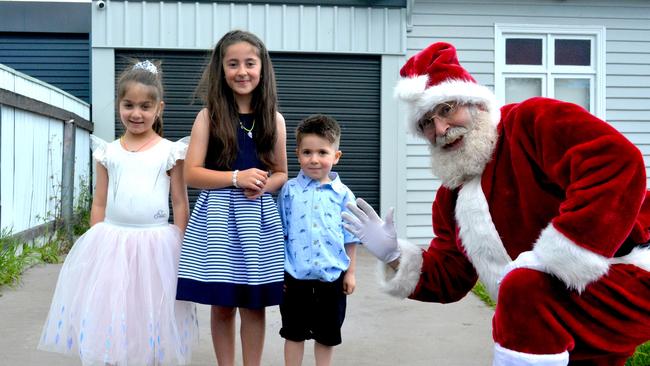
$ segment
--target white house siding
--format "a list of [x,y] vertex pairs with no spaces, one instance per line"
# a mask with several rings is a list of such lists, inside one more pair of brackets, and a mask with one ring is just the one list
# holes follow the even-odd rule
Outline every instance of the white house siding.
[[[20,232],[51,220],[58,209],[61,195],[63,135],[63,121],[0,104],[0,173],[0,228],[5,231]],[[90,109],[88,104],[61,90],[0,64],[0,88],[43,102],[74,113],[89,120]],[[76,160],[76,175],[83,171],[88,172],[89,157],[79,154]],[[85,132],[85,142],[81,141],[77,143],[78,148],[88,149],[88,133],[78,129],[77,135],[83,137]]]
[[[650,160],[650,1],[551,1],[472,1],[468,0],[438,1],[415,0],[411,16],[413,27],[407,34],[407,56],[411,56],[435,41],[447,41],[457,46],[459,61],[481,84],[494,88],[494,24],[519,24],[604,26],[606,30],[606,119],[640,148],[646,160],[646,166]],[[407,137],[404,160],[406,167],[406,213],[398,215],[398,219],[406,222],[406,235],[412,242],[424,245],[431,240],[431,203],[440,182],[432,177],[429,167],[429,154],[423,141],[412,137]]]

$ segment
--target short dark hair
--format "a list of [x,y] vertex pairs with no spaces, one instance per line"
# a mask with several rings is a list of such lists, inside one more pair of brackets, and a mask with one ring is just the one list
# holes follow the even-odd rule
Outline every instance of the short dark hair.
[[299,146],[304,136],[309,134],[313,134],[326,139],[331,143],[336,146],[339,144],[341,135],[341,130],[337,121],[331,116],[320,114],[315,114],[303,119],[299,124],[295,132],[298,147]]

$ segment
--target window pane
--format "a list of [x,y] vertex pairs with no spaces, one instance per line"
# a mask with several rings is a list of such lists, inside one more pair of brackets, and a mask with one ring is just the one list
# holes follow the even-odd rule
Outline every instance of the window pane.
[[542,65],[542,39],[526,39],[508,38],[506,41],[506,64],[511,65]]
[[555,79],[555,98],[577,104],[589,110],[590,98],[590,79]]
[[542,90],[542,80],[538,78],[506,78],[505,87],[506,85],[505,94],[505,103],[512,103],[519,102],[534,96],[542,96],[541,92]]
[[592,63],[590,61],[591,45],[590,40],[581,40],[559,39],[555,39],[555,65],[569,65],[588,66]]

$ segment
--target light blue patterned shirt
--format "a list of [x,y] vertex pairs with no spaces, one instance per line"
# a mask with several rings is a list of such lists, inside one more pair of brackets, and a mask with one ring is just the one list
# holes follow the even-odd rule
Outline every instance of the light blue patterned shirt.
[[332,282],[338,278],[342,272],[348,269],[351,260],[347,255],[344,244],[359,243],[359,239],[344,228],[341,213],[348,210],[345,203],[356,200],[354,195],[348,187],[343,184],[335,172],[330,172],[329,176],[332,182],[322,184],[306,175],[301,170],[297,177],[289,180],[283,187],[277,200],[285,238],[285,270],[296,279],[314,279],[326,282]]

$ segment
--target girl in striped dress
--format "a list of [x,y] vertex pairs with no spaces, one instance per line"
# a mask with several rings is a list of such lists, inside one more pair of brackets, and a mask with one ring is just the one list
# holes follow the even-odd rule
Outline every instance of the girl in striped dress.
[[198,89],[203,96],[206,107],[199,112],[194,123],[185,163],[185,178],[189,186],[203,189],[195,205],[185,235],[180,260],[177,298],[211,305],[211,325],[213,345],[219,365],[233,365],[235,358],[235,316],[238,309],[241,319],[241,339],[244,365],[260,365],[265,331],[265,307],[279,304],[282,296],[284,262],[283,233],[278,211],[270,193],[278,191],[287,180],[286,135],[284,118],[277,110],[275,77],[270,58],[264,45],[254,34],[236,30],[225,34],[215,47]]

